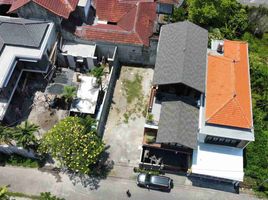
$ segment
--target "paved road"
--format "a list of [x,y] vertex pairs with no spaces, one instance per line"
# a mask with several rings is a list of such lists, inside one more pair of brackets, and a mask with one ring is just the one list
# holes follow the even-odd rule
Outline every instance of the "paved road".
[[230,199],[235,200],[252,200],[256,198],[247,194],[241,194],[239,195],[227,192],[182,185],[175,185],[173,190],[169,193],[167,193],[139,188],[136,185],[134,177],[125,178],[111,177],[101,181],[98,189],[92,190],[85,188],[80,184],[73,185],[66,174],[60,174],[61,178],[61,182],[57,182],[56,178],[53,175],[33,169],[20,168],[14,167],[0,167],[0,185],[10,184],[10,189],[14,191],[37,195],[41,192],[48,191],[67,200],[124,200],[128,199],[125,192],[128,188],[132,195],[130,199],[137,200],[145,199],[148,200],[160,200],[165,199],[170,200],[177,199],[190,200],[194,199],[203,200],[215,199],[220,200]]

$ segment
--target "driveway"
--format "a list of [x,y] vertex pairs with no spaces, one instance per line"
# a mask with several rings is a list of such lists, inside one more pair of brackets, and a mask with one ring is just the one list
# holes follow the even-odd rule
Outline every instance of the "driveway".
[[142,146],[143,133],[145,120],[144,115],[146,111],[146,104],[147,106],[150,91],[153,74],[153,69],[149,68],[143,68],[122,66],[120,77],[117,81],[114,93],[113,99],[105,129],[103,138],[106,144],[111,146],[108,150],[110,154],[110,158],[115,162],[115,165],[122,165],[135,166],[139,163]]

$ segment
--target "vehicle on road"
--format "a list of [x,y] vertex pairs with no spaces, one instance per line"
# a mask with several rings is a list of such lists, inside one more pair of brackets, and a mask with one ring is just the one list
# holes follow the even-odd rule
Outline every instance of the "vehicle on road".
[[164,176],[151,175],[149,174],[144,173],[140,173],[137,178],[137,185],[141,187],[144,187],[150,189],[154,189],[158,190],[167,191],[169,192],[173,186],[173,181],[171,178]]

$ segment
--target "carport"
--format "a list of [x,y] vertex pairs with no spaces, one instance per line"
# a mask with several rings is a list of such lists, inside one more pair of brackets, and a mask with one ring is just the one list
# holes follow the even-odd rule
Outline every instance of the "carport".
[[143,145],[140,167],[152,169],[156,169],[160,170],[164,172],[174,173],[181,172],[186,172],[188,169],[191,163],[192,150],[179,147],[176,147],[170,148],[170,146],[161,145],[161,149],[160,147],[151,146],[147,145]]

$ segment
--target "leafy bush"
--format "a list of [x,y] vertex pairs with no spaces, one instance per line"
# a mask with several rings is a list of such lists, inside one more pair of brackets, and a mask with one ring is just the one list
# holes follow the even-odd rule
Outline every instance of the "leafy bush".
[[155,170],[143,169],[135,167],[134,167],[133,171],[136,173],[144,173],[154,175],[159,175],[162,173],[158,170]]
[[147,116],[147,122],[149,123],[153,123],[154,119],[154,118],[153,114],[149,113]]
[[40,197],[39,200],[64,200],[64,198],[59,198],[55,196],[54,196],[49,192],[43,192],[45,193],[40,193]]
[[10,165],[15,166],[19,166],[33,168],[37,168],[41,166],[42,166],[43,162],[42,164],[41,160],[27,158],[19,155],[15,154],[10,155],[0,154],[1,159],[0,161],[1,163]]

